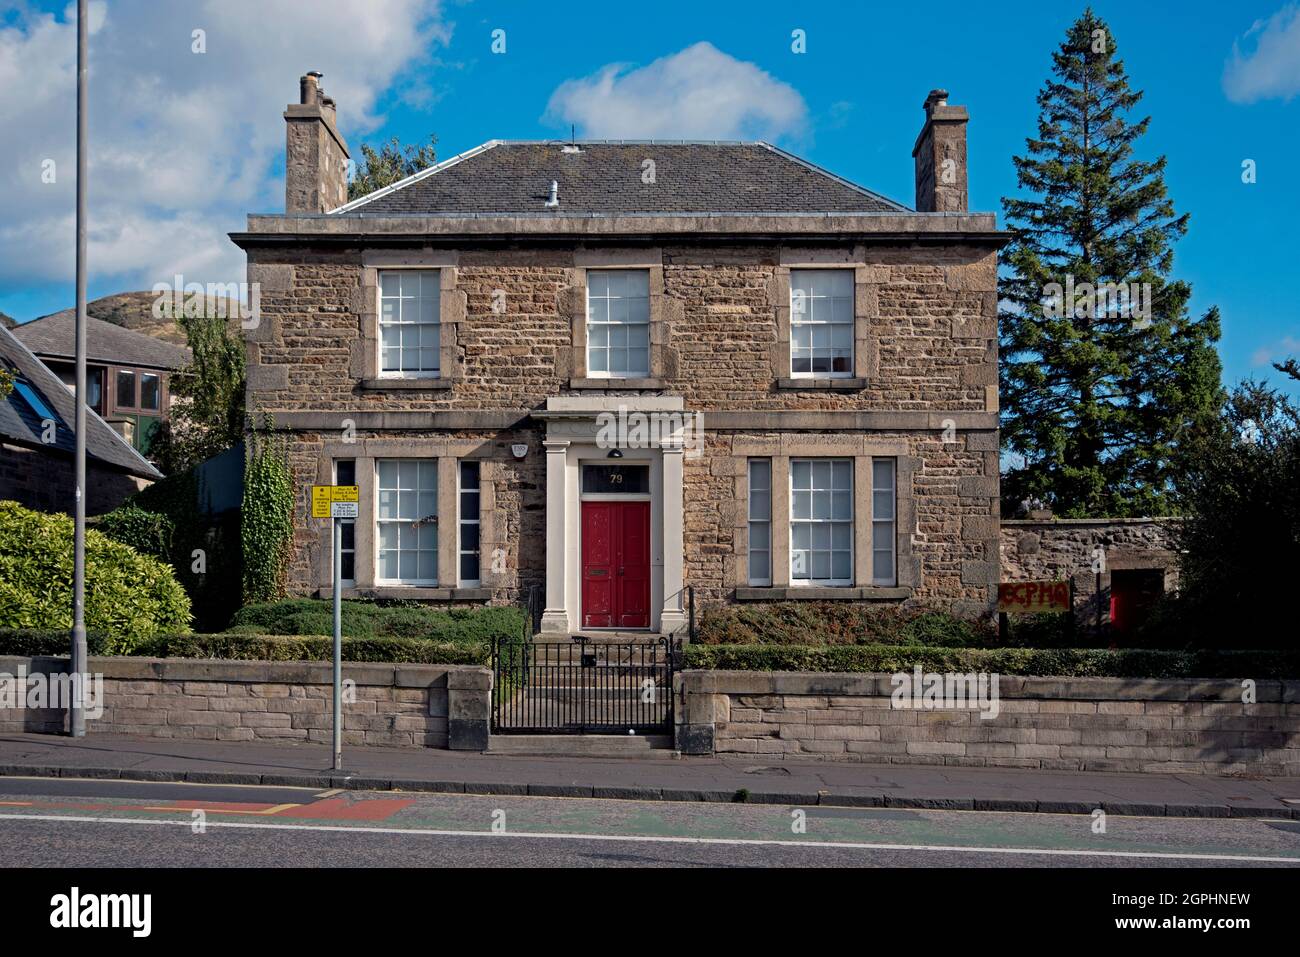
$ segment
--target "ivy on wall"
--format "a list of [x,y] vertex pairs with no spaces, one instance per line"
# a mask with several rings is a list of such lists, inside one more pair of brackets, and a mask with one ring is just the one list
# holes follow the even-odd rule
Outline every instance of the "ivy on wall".
[[241,529],[243,565],[243,599],[245,603],[271,601],[285,596],[288,564],[291,556],[294,525],[294,493],[292,475],[284,442],[274,435],[274,420],[268,415],[260,432],[254,424],[247,436]]

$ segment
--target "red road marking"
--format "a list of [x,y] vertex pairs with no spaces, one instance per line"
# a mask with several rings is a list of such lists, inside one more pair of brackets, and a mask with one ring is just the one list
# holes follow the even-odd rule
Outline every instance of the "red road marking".
[[379,799],[351,801],[345,798],[333,798],[290,809],[275,815],[278,818],[291,818],[368,821],[379,821],[386,820],[399,811],[416,802],[410,799]]

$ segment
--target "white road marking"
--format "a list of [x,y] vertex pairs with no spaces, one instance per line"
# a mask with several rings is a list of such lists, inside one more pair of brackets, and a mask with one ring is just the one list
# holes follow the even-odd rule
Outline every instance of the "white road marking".
[[[801,841],[770,839],[715,838],[674,836],[589,834],[557,832],[504,832],[384,827],[208,821],[206,827],[341,833],[361,833],[390,835],[590,841],[625,843],[656,843],[734,846],[767,846],[861,850],[919,851],[1046,856],[1193,860],[1300,864],[1300,857],[1284,857],[1196,853],[1086,850],[855,842]],[[0,813],[0,820],[29,820],[57,822],[146,825],[191,827],[189,820],[178,820]]]

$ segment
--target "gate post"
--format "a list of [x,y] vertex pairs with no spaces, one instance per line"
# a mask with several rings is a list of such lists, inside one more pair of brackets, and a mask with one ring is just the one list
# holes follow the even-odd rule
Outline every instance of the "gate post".
[[448,691],[448,750],[488,751],[490,740],[490,707],[493,676],[491,669],[474,667],[450,668],[447,673]]

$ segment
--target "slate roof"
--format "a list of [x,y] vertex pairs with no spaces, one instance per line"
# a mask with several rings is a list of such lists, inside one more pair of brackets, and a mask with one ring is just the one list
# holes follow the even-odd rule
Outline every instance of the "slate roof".
[[[42,443],[43,418],[22,396],[17,388],[0,401],[0,438],[30,447],[49,449],[72,455],[75,443],[72,427],[75,416],[75,402],[71,391],[10,331],[0,327],[0,363],[18,374],[20,380],[30,385],[40,401],[50,408],[57,420],[54,444]],[[161,479],[161,474],[128,443],[91,409],[86,410],[87,460],[153,480]]]
[[[88,315],[87,334],[87,358],[92,361],[170,370],[175,370],[189,364],[191,356],[189,349]],[[75,309],[63,311],[21,324],[10,331],[37,356],[71,360],[75,358]]]
[[[596,215],[738,213],[893,213],[910,211],[907,207],[845,180],[769,144],[760,142],[579,141],[574,145],[561,141],[491,141],[333,211],[380,215],[425,214],[496,215],[545,212],[551,181],[559,182],[557,213]],[[654,183],[642,181],[645,160],[654,162]]]

